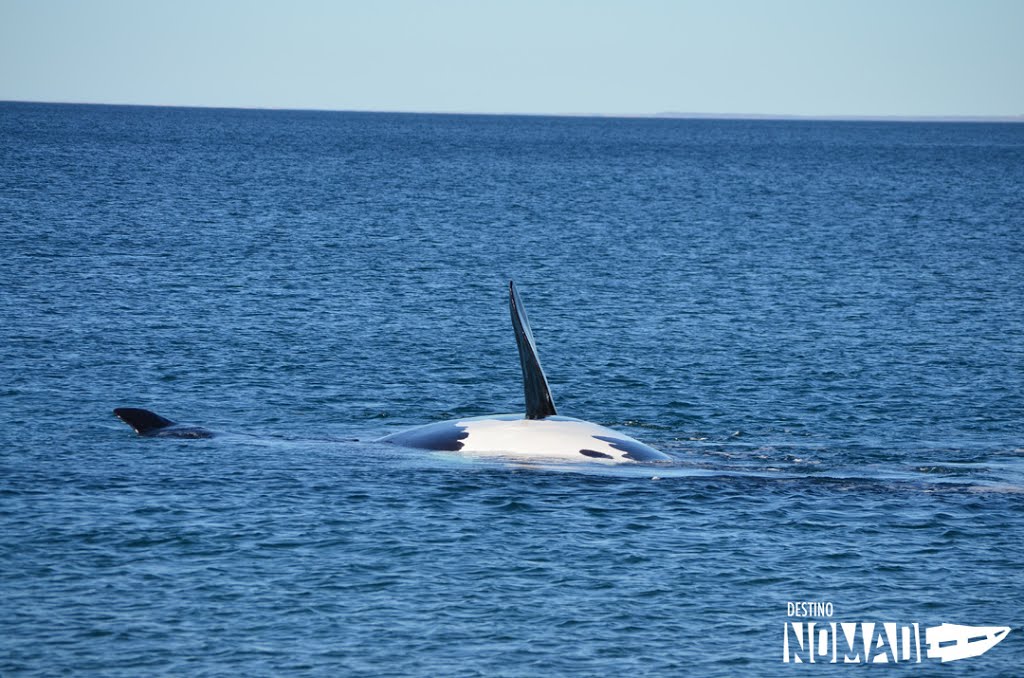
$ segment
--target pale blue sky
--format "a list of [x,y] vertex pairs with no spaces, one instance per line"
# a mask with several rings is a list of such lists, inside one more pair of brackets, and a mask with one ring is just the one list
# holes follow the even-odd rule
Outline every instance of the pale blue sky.
[[224,0],[0,0],[0,100],[54,101],[324,109],[467,112],[645,114],[665,111],[823,115],[1024,115],[1024,0],[827,0],[609,1],[367,0],[363,2]]

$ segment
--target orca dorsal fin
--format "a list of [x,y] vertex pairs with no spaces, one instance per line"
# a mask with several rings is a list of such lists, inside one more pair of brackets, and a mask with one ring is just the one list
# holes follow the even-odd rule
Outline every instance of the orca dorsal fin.
[[139,408],[116,408],[113,412],[119,418],[130,426],[140,435],[149,435],[164,428],[175,425],[175,422],[165,418],[151,411]]
[[531,419],[540,419],[557,414],[546,378],[540,363],[526,311],[517,292],[513,281],[510,281],[509,287],[510,301],[510,311],[521,363],[526,404],[526,418]]

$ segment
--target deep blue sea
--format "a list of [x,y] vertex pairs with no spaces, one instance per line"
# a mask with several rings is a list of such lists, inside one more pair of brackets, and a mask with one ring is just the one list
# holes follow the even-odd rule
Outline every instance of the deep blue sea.
[[[795,622],[882,622],[1011,626],[1008,637],[981,657],[890,665],[886,674],[1020,676],[1024,646],[1024,125],[502,117],[47,105],[0,103],[0,673],[4,676],[612,676],[861,675],[864,666],[784,663],[784,640]],[[372,443],[379,436],[434,420],[523,410],[521,374],[505,296],[511,278],[524,298],[559,412],[611,426],[672,455],[670,465],[519,465]],[[110,413],[116,406],[140,406],[226,434],[203,440],[141,439]],[[830,602],[834,617],[788,617],[793,601]]]

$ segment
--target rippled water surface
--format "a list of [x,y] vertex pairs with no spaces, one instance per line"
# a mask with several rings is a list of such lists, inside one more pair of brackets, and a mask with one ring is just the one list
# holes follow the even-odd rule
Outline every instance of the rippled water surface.
[[[853,675],[855,667],[782,663],[787,601],[830,601],[837,620],[1011,626],[1009,637],[984,655],[940,667],[956,675],[1019,675],[1024,658],[1024,435],[1024,125],[703,121],[401,115],[0,104],[0,675],[189,675],[614,676]],[[654,466],[526,465],[401,449],[371,441],[412,424],[522,409],[520,372],[504,294],[512,277],[521,288],[559,412],[617,428],[674,456],[673,463]],[[225,434],[204,440],[139,439],[110,413],[120,405],[142,406]],[[941,668],[928,660],[902,669],[920,675]]]

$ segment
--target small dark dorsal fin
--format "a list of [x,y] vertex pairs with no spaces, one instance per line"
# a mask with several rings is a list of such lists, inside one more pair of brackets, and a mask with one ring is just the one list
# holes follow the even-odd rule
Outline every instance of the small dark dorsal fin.
[[510,295],[510,313],[518,347],[522,370],[526,405],[526,418],[531,419],[542,419],[556,414],[548,383],[539,360],[525,309],[513,283],[510,281],[509,289]]
[[116,408],[113,412],[119,418],[129,425],[140,435],[149,435],[161,429],[174,425],[176,423],[148,410],[137,408]]

